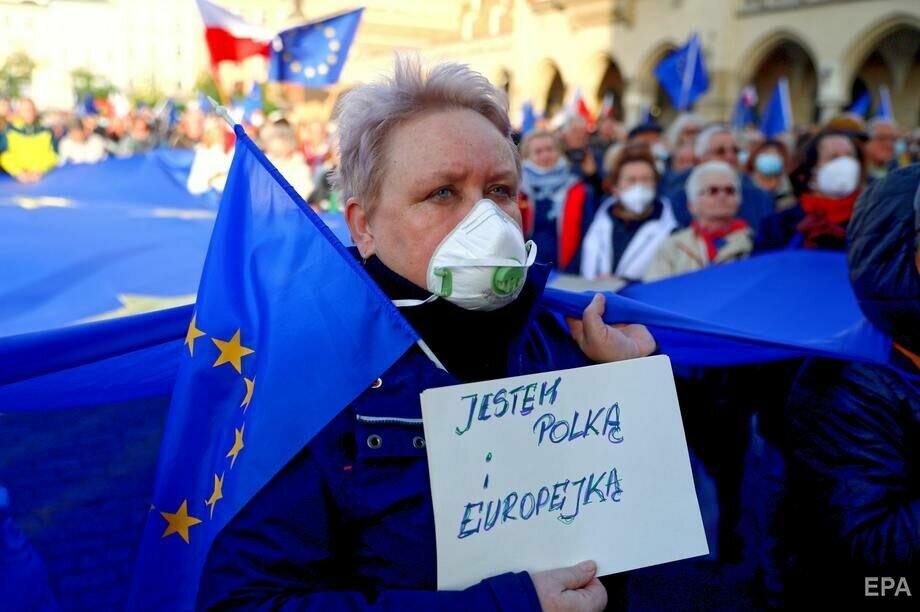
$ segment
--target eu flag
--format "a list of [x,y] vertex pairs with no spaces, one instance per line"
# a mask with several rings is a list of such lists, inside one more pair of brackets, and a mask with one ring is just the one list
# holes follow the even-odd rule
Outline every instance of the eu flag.
[[322,87],[337,83],[356,33],[363,9],[363,8],[286,30],[279,33],[272,43],[269,70],[269,80],[294,83],[309,87]]
[[862,94],[850,107],[848,111],[863,117],[867,115],[870,109],[871,103],[871,94],[867,88]]
[[733,128],[742,129],[748,126],[756,124],[754,109],[757,103],[757,97],[756,90],[750,85],[743,88],[739,95],[737,102],[733,111],[731,124]]
[[239,127],[235,127],[237,146],[201,277],[196,308],[185,333],[182,358],[159,457],[155,488],[136,565],[129,605],[131,609],[192,610],[201,570],[215,535],[324,425],[368,387],[418,339],[413,330],[355,260]]
[[694,102],[709,89],[709,79],[705,66],[698,32],[694,33],[684,46],[672,52],[655,67],[655,75],[677,109],[682,111],[691,108]]
[[522,106],[522,112],[521,137],[525,136],[536,128],[537,118],[530,100],[526,100]]
[[893,108],[889,88],[885,85],[881,85],[879,92],[879,106],[876,113],[876,118],[892,121],[894,120]]
[[777,83],[763,113],[761,125],[761,130],[767,138],[773,138],[785,132],[791,132],[793,128],[793,121],[789,91],[788,82],[785,78],[781,78]]
[[263,111],[263,98],[262,87],[258,82],[254,82],[249,94],[236,102],[231,110],[231,114],[234,118],[238,118],[246,123],[251,124],[253,119],[253,114],[257,111]]

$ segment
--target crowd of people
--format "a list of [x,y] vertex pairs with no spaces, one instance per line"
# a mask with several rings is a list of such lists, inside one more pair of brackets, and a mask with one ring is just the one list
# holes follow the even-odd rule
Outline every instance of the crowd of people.
[[[52,111],[40,115],[34,102],[28,96],[12,100],[0,99],[0,172],[24,183],[37,182],[55,168],[66,165],[95,163],[110,158],[125,158],[162,148],[193,150],[195,154],[187,184],[189,191],[197,195],[212,189],[222,190],[231,161],[234,136],[226,122],[215,113],[206,99],[192,100],[178,113],[171,102],[154,107],[112,103],[105,99],[96,100],[88,105],[81,104],[72,112]],[[336,166],[337,150],[324,122],[293,113],[285,115],[277,112],[266,118],[261,111],[248,113],[245,122],[237,104],[230,102],[231,110],[254,140],[301,195],[318,211],[338,211],[342,207],[329,183],[328,175]]]
[[[857,197],[872,182],[920,158],[920,133],[901,129],[892,121],[843,114],[820,126],[799,126],[794,133],[766,139],[754,125],[739,129],[689,113],[681,114],[666,128],[650,119],[628,129],[609,114],[596,119],[566,112],[525,134],[516,133],[524,163],[519,198],[526,233],[538,245],[539,259],[560,271],[594,279],[614,276],[630,281],[651,281],[763,252],[790,247],[842,249],[846,225]],[[187,186],[194,195],[222,187],[232,159],[233,133],[203,99],[190,101],[180,113],[97,100],[90,111],[81,106],[71,113],[56,111],[40,116],[33,101],[25,97],[12,101],[0,98],[0,170],[23,182],[36,182],[58,165],[95,163],[110,157],[130,157],[162,146],[196,151]],[[343,203],[328,179],[339,163],[334,124],[279,111],[267,118],[259,111],[236,117],[296,190],[318,211],[341,211]]]
[[753,125],[739,131],[722,122],[707,122],[691,114],[680,115],[668,129],[649,121],[624,132],[622,125],[608,117],[601,118],[593,134],[584,116],[568,116],[557,131],[536,130],[523,137],[521,150],[524,161],[521,204],[525,212],[526,230],[537,244],[541,259],[560,270],[592,279],[614,275],[630,281],[656,280],[768,251],[794,247],[840,249],[845,246],[845,227],[857,198],[864,189],[893,170],[917,160],[917,143],[890,120],[875,119],[866,123],[860,116],[844,114],[823,125],[803,128],[793,134],[767,139]]
[[[428,364],[425,354],[404,356],[392,374],[408,390],[386,396],[371,390],[355,404],[382,419],[396,403],[403,418],[426,384],[447,384],[647,355],[654,347],[647,342],[621,338],[633,351],[614,351],[588,340],[589,325],[561,329],[537,302],[545,279],[529,281],[495,310],[448,305],[451,293],[440,294],[427,277],[428,260],[468,209],[497,208],[516,220],[536,246],[536,262],[592,280],[617,277],[628,282],[654,281],[780,249],[848,250],[856,299],[869,319],[893,338],[902,373],[920,369],[917,305],[920,304],[920,252],[915,241],[919,174],[917,137],[886,118],[866,122],[845,113],[821,125],[766,139],[753,125],[741,129],[682,113],[668,127],[649,121],[628,128],[609,115],[592,120],[574,112],[513,138],[522,161],[520,176],[497,188],[492,200],[467,201],[478,177],[497,167],[514,174],[515,155],[503,155],[509,125],[501,95],[481,77],[459,68],[442,69],[460,80],[441,89],[403,74],[388,85],[358,87],[337,118],[342,122],[336,135],[326,124],[276,115],[244,126],[297,191],[317,210],[346,210],[359,258],[390,298],[422,304],[431,302],[429,291],[445,298],[426,308],[403,312],[442,360],[449,374]],[[920,558],[920,515],[915,451],[920,395],[915,380],[894,370],[825,360],[682,371],[677,384],[691,450],[716,482],[719,533],[712,544],[719,562],[734,563],[751,552],[740,529],[743,460],[755,435],[777,453],[771,483],[763,483],[764,537],[757,553],[765,590],[776,598],[825,594],[813,581],[886,568],[911,568]],[[341,605],[390,596],[389,602],[436,604],[439,600],[406,595],[432,589],[433,535],[427,532],[426,471],[395,469],[354,455],[355,415],[344,412],[282,475],[256,497],[219,537],[206,569],[199,605],[221,605],[229,592],[246,604],[276,601],[274,588],[296,591],[307,602]],[[37,181],[59,164],[90,163],[165,146],[196,150],[188,187],[195,192],[221,188],[232,152],[232,134],[221,119],[192,102],[173,127],[164,123],[151,109],[41,120],[30,99],[2,103],[0,168],[22,182]],[[539,606],[561,594],[584,589],[596,603],[605,600],[591,564],[529,576],[512,573],[485,581],[457,600],[458,605],[520,597]],[[456,189],[433,184],[423,210],[401,205],[414,199],[405,178],[422,178],[436,157],[469,169]],[[339,496],[343,476],[331,467],[367,461],[391,487],[366,484],[373,494]],[[408,539],[412,546],[394,546],[388,523],[421,525]],[[470,355],[457,348],[461,337],[481,338],[495,353]],[[239,555],[243,546],[277,546],[267,557],[283,556],[274,566],[258,555]],[[596,334],[604,304],[599,299],[583,315]],[[356,531],[338,543],[337,521],[352,521]],[[288,491],[305,490],[296,512],[288,510]],[[337,564],[347,557],[358,574],[343,577]],[[463,156],[461,146],[470,145],[477,156]],[[405,109],[394,101],[399,96],[412,101]],[[320,517],[305,526],[302,513]],[[252,532],[269,543],[253,544]]]

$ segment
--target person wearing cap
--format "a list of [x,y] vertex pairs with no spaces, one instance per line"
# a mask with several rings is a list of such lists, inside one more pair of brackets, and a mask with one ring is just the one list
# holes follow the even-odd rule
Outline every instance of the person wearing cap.
[[[357,262],[399,308],[426,348],[416,345],[338,415],[221,530],[210,549],[199,586],[197,609],[532,611],[600,611],[609,597],[591,561],[541,572],[511,572],[489,577],[463,590],[437,591],[437,560],[431,491],[419,394],[426,389],[643,356],[654,351],[654,338],[641,326],[613,327],[602,322],[603,298],[598,297],[579,319],[565,324],[540,302],[550,269],[534,264],[535,246],[524,239],[517,199],[520,157],[512,139],[505,94],[467,66],[446,62],[426,71],[414,60],[397,57],[395,73],[389,80],[351,88],[336,108],[340,158],[334,182],[340,186]],[[620,583],[612,598],[625,591]]]
[[920,166],[916,165],[897,170],[871,185],[859,198],[848,227],[847,254],[850,280],[858,305],[869,322],[889,335],[893,343],[890,367],[817,358],[803,364],[786,406],[787,518],[791,565],[788,572],[787,605],[796,608],[819,599],[822,606],[845,608],[855,601],[864,601],[867,577],[907,577],[915,598],[920,544],[920,368]]

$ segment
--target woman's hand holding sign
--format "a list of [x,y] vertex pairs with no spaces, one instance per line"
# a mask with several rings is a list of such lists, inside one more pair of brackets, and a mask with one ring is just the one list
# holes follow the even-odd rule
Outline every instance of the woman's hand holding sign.
[[630,324],[608,325],[602,319],[606,304],[604,293],[597,293],[583,313],[582,320],[567,317],[572,336],[584,354],[595,362],[605,363],[648,356],[655,351],[656,343],[648,329],[643,325]]
[[597,566],[593,561],[585,561],[573,566],[534,573],[532,578],[543,612],[591,612],[603,610],[607,603],[607,592],[596,576]]

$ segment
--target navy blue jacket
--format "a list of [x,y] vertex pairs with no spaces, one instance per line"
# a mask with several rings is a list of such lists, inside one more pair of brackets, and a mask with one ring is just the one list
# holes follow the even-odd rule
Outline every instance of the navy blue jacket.
[[817,359],[805,363],[787,403],[789,455],[790,544],[793,560],[791,593],[799,599],[821,598],[824,606],[832,596],[848,604],[863,596],[865,576],[906,576],[913,589],[920,579],[920,372],[907,353],[920,354],[920,275],[915,262],[914,200],[920,196],[920,164],[896,171],[871,186],[857,201],[847,234],[850,278],[858,301],[866,317],[889,334],[906,352],[895,349],[892,368]]
[[[761,220],[775,212],[775,200],[773,195],[757,186],[747,174],[739,173],[739,177],[741,181],[741,199],[738,217],[745,220],[755,234],[759,231]],[[686,183],[692,170],[687,170],[680,173],[674,174],[667,186],[667,193],[679,226],[688,227],[693,219],[688,207],[688,202],[686,194]]]
[[[533,267],[523,293],[512,305],[489,314],[464,311],[442,300],[402,311],[451,373],[438,369],[418,348],[410,350],[314,438],[219,534],[208,556],[199,589],[198,607],[203,609],[378,610],[540,610],[533,583],[526,572],[491,577],[463,591],[436,592],[436,553],[432,504],[419,396],[423,390],[489,377],[518,375],[589,364],[562,324],[538,304],[549,269]],[[370,259],[366,268],[391,299],[421,297],[427,294]]]

